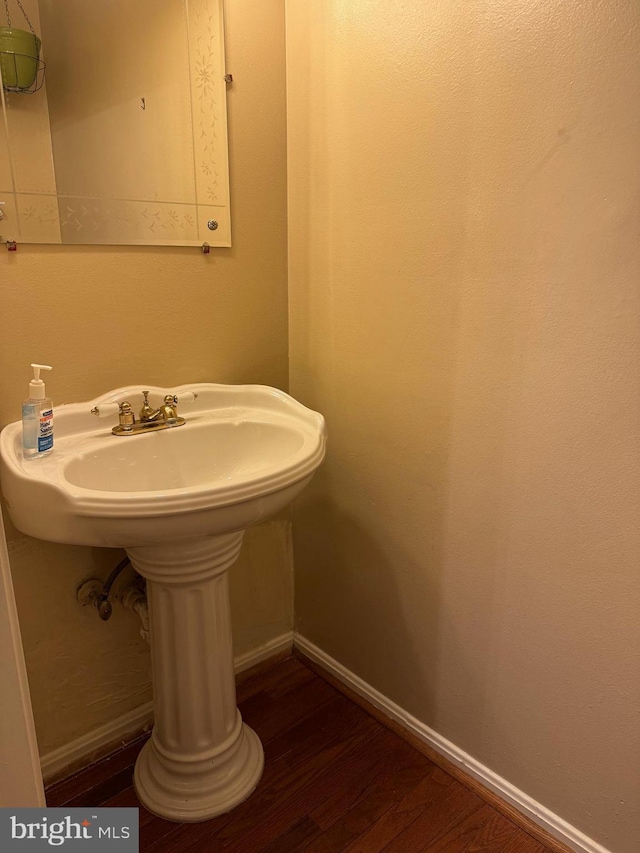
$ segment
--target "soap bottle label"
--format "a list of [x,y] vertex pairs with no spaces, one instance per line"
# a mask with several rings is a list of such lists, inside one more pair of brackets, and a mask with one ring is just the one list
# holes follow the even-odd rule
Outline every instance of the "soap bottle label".
[[43,452],[52,449],[53,445],[53,409],[47,409],[40,411],[39,416],[38,445],[38,452]]

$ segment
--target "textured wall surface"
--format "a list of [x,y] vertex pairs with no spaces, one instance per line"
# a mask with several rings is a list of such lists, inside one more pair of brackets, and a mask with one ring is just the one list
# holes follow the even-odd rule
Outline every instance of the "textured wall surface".
[[510,0],[402,0],[292,0],[288,6],[291,393],[327,416],[330,456],[294,516],[297,621],[302,634],[477,759],[616,853],[635,853],[640,832],[640,663],[639,294],[640,258],[640,27],[638,3],[615,0],[535,3]]
[[[0,426],[19,418],[32,360],[54,365],[46,386],[55,403],[87,400],[116,387],[139,383],[170,387],[187,382],[255,382],[287,387],[286,165],[284,59],[284,14],[281,0],[227,2],[228,66],[235,78],[228,97],[232,175],[233,249],[218,249],[204,257],[197,249],[91,248],[20,246],[17,254],[0,254]],[[90,575],[105,576],[120,558],[120,552],[53,545],[20,536],[8,524],[8,539],[41,752],[56,748],[150,699],[148,648],[138,637],[137,616],[117,610],[106,626],[74,602],[76,585]],[[292,585],[287,521],[282,518],[252,531],[239,563],[231,573],[236,654],[243,652],[290,629]]]

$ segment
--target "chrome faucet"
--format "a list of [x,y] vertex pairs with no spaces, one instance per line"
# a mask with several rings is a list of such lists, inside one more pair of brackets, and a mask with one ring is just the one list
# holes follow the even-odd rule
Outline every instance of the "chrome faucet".
[[[185,419],[179,416],[177,411],[178,399],[176,395],[169,394],[165,395],[163,404],[156,409],[151,406],[148,399],[149,391],[143,391],[143,404],[137,421],[130,401],[122,401],[118,406],[119,424],[112,428],[112,434],[119,436],[134,435],[183,425],[186,423]],[[93,407],[92,412],[97,415],[101,414],[99,407]]]

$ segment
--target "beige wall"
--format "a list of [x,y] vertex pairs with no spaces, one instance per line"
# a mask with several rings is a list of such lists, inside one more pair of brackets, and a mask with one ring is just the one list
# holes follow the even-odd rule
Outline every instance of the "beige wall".
[[439,0],[315,0],[287,3],[289,121],[291,391],[328,418],[329,458],[294,515],[298,630],[360,676],[519,788],[616,853],[635,853],[640,832],[639,728],[640,680],[639,384],[638,379],[640,240],[640,23],[637,3],[609,0],[600,3]]
[[[231,0],[227,3],[229,68],[235,76],[229,100],[234,246],[203,256],[197,249],[85,248],[20,246],[16,254],[0,253],[0,421],[2,425],[18,418],[29,379],[29,362],[36,360],[54,365],[46,385],[55,403],[88,400],[114,387],[138,383],[165,386],[204,381],[265,383],[287,388],[286,203],[284,65],[284,20],[281,0]],[[121,556],[120,552],[53,545],[22,537],[9,526],[9,544],[41,752],[47,752],[149,700],[148,648],[139,638],[135,616],[117,610],[107,625],[74,603],[76,585],[91,574],[105,575]],[[231,572],[235,647],[238,654],[282,633],[291,626],[291,571],[286,517],[252,530],[239,565]]]

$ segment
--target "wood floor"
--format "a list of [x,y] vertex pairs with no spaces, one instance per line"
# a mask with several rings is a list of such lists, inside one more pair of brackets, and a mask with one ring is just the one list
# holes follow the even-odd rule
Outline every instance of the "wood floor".
[[[159,819],[140,806],[140,853],[259,853],[292,853],[297,850],[312,853],[415,853],[550,853],[545,847],[330,686],[295,658],[290,658],[240,683],[237,696],[243,719],[259,733],[265,749],[265,772],[257,789],[247,801],[228,814],[201,824],[179,824]],[[47,790],[49,806],[139,806],[132,785],[133,764],[144,739]]]

